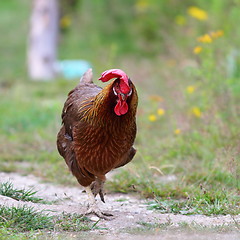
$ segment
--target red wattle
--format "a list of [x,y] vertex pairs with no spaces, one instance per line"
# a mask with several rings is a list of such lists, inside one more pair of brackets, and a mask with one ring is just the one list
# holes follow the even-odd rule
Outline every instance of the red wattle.
[[116,115],[120,116],[126,114],[128,111],[128,103],[127,105],[126,101],[118,101],[114,109],[114,110],[116,114]]

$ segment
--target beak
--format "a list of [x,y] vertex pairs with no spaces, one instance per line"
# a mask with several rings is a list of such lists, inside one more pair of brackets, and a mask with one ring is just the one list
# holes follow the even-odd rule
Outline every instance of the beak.
[[123,101],[125,101],[127,98],[127,94],[120,93],[121,99]]

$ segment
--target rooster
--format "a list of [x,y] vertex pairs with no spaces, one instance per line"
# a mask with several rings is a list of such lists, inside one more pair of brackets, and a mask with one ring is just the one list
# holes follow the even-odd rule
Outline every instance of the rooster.
[[103,187],[106,179],[105,175],[110,171],[116,168],[123,166],[132,160],[137,150],[133,146],[136,134],[136,114],[138,99],[136,88],[125,72],[119,69],[113,69],[103,72],[99,80],[106,82],[114,78],[115,80],[102,89],[93,83],[92,78],[92,71],[90,68],[82,77],[79,84],[69,93],[62,112],[62,126],[57,137],[57,145],[59,153],[65,160],[70,170],[77,180],[85,189],[88,195],[89,201],[89,207],[86,214],[92,213],[101,218],[106,219],[113,214],[102,212],[97,205],[95,198],[98,194],[104,203],[104,199]]

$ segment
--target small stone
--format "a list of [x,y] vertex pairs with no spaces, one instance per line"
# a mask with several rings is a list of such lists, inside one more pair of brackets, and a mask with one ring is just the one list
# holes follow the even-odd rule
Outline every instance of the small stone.
[[127,217],[127,218],[132,219],[135,217],[131,215],[130,215],[128,216]]
[[95,216],[94,216],[90,218],[90,220],[95,222],[99,221],[99,217]]

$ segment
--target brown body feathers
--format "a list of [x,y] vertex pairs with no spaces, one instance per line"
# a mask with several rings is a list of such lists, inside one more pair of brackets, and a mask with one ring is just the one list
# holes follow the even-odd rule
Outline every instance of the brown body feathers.
[[119,79],[115,80],[102,89],[92,83],[92,73],[89,69],[83,77],[78,85],[69,93],[62,112],[62,126],[58,134],[57,141],[58,151],[65,160],[69,168],[78,181],[83,186],[89,186],[97,178],[105,180],[105,174],[115,168],[122,166],[131,161],[136,151],[133,147],[134,140],[136,135],[136,124],[135,119],[138,99],[136,89],[129,79],[132,93],[127,98],[128,110],[126,114],[119,116],[114,113],[114,108],[118,100],[114,92],[114,88],[118,83]]

